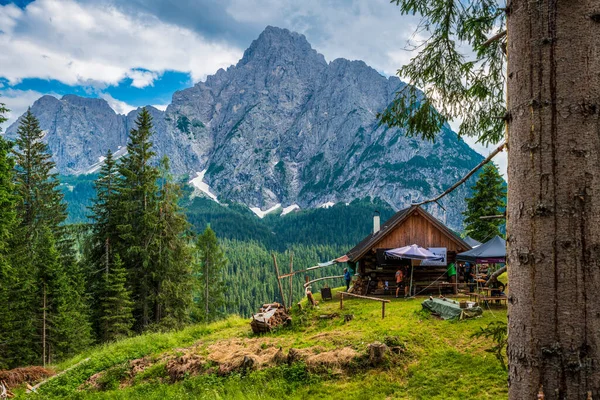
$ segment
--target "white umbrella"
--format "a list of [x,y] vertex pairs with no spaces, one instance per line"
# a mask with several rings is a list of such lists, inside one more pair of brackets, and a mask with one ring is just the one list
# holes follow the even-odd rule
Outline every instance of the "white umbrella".
[[[385,251],[385,255],[396,257],[408,259],[424,260],[437,261],[443,260],[443,257],[437,255],[426,249],[415,244],[403,247],[389,250]],[[412,297],[412,287],[413,273],[413,269],[411,266],[411,275],[410,279],[409,292]]]
[[443,257],[437,255],[426,249],[415,244],[403,247],[389,250],[384,252],[389,256],[410,259],[424,260],[437,261],[443,260]]

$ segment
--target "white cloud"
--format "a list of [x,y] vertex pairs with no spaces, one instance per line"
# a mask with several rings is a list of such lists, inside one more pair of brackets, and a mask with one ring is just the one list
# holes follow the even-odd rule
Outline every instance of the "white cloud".
[[105,100],[108,104],[116,113],[121,114],[127,114],[132,111],[138,108],[120,100],[113,98],[110,94],[106,93],[99,93],[97,96]]
[[167,109],[168,105],[169,104],[156,104],[151,106],[159,110],[164,111]]
[[31,90],[2,89],[0,92],[0,103],[5,103],[10,112],[5,116],[9,119],[5,123],[1,125],[2,131],[3,132],[25,112],[29,106],[30,106],[38,99],[44,95],[39,92]]
[[158,73],[150,71],[143,71],[135,70],[127,73],[127,77],[132,79],[131,86],[138,88],[143,88],[149,86],[153,86],[154,81],[159,77]]
[[369,65],[387,75],[395,75],[398,68],[416,54],[403,50],[412,36],[419,21],[418,17],[401,15],[399,7],[392,4],[387,0],[348,0],[344,1],[328,0],[305,0],[301,1],[291,0],[232,0],[227,10],[234,18],[240,22],[279,26],[305,34],[310,43],[330,61],[336,58],[342,58],[363,60]]
[[126,78],[132,78],[132,86],[140,88],[150,85],[166,70],[189,72],[195,81],[203,79],[220,68],[229,66],[241,57],[241,50],[225,44],[210,42],[193,31],[160,21],[157,17],[141,13],[127,15],[107,3],[78,3],[73,0],[37,0],[22,10],[12,5],[0,6],[0,74],[14,84],[26,78],[55,79],[69,85],[114,85]]

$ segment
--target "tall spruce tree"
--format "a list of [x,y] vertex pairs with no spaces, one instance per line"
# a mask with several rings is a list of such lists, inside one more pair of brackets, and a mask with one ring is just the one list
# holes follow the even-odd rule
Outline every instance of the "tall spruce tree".
[[180,195],[179,185],[175,184],[170,173],[168,157],[164,157],[160,164],[161,175],[158,202],[158,220],[156,240],[157,251],[154,285],[154,322],[165,328],[177,327],[189,321],[192,302],[192,292],[193,284],[191,262],[191,250],[186,235],[189,225],[179,205]]
[[126,286],[127,274],[119,255],[116,254],[110,268],[105,270],[102,275],[104,279],[104,286],[100,294],[99,299],[101,310],[99,317],[100,335],[101,340],[105,342],[111,341],[130,335],[133,322],[133,303],[130,298],[130,294]]
[[[108,288],[106,282],[111,272],[111,267],[115,262],[115,254],[112,248],[119,243],[118,218],[118,211],[117,207],[119,195],[117,189],[118,173],[112,153],[109,149],[98,177],[94,184],[96,195],[90,208],[91,231],[86,248],[86,257],[88,292],[91,296],[90,301],[93,327],[97,337],[101,339],[106,338],[107,326],[102,321],[110,320],[110,315],[105,315],[105,311],[112,312],[103,306],[102,300],[109,295],[104,291]],[[122,299],[126,301],[130,299]]]
[[87,308],[84,299],[84,279],[73,254],[72,243],[62,224],[66,217],[66,208],[56,175],[52,173],[55,166],[48,151],[46,144],[42,142],[43,133],[37,120],[29,110],[21,119],[15,149],[14,185],[17,198],[17,214],[19,225],[15,230],[12,253],[14,275],[18,282],[19,293],[14,293],[14,308],[19,311],[21,320],[19,344],[20,352],[28,352],[26,357],[21,357],[19,362],[44,362],[69,356],[82,349],[90,342]]
[[150,139],[152,132],[152,117],[144,107],[136,118],[136,128],[131,130],[127,147],[127,154],[121,158],[118,167],[120,177],[118,185],[119,199],[119,204],[117,216],[120,241],[114,247],[120,256],[129,274],[134,304],[135,330],[140,331],[146,329],[153,320],[154,309],[153,304],[155,286],[154,282],[157,278],[155,268],[156,253],[154,243],[158,230],[157,195],[158,191],[157,180],[159,176],[158,168],[151,163],[155,154],[152,150],[152,143]]
[[67,271],[61,261],[60,253],[56,246],[53,234],[47,226],[41,226],[34,243],[33,264],[34,270],[37,274],[37,297],[41,307],[37,315],[41,325],[40,329],[42,360],[43,364],[54,362],[74,355],[83,350],[90,343],[90,335],[85,306],[82,300],[83,283],[73,278],[81,275],[72,270]]
[[497,168],[492,161],[484,166],[482,171],[478,177],[476,184],[472,187],[473,191],[472,197],[466,199],[467,209],[463,214],[465,217],[464,221],[466,234],[475,239],[482,242],[486,241],[497,235],[501,235],[501,227],[504,223],[504,219],[495,218],[493,219],[481,219],[482,216],[487,216],[502,215],[506,206],[506,193],[503,180],[499,173]]
[[33,243],[32,239],[42,225],[49,227],[56,238],[61,232],[60,226],[67,218],[66,205],[63,200],[63,196],[58,187],[60,183],[54,170],[56,165],[51,159],[48,147],[42,140],[44,134],[35,116],[29,110],[21,119],[17,133],[16,146],[13,150],[16,164],[15,169],[15,179],[16,191],[19,198],[18,209],[21,225],[24,229],[25,238],[29,244]]
[[195,267],[195,274],[197,278],[197,283],[195,293],[196,311],[195,319],[206,322],[210,322],[220,318],[223,314],[225,306],[225,286],[223,276],[227,263],[227,260],[219,244],[216,235],[209,225],[202,234],[198,236],[196,244],[197,260]]
[[[14,189],[12,181],[13,167],[14,162],[10,156],[11,143],[0,136],[0,283],[0,369],[9,367],[14,357],[14,349],[12,345],[15,338],[13,332],[19,317],[12,304],[14,290],[18,287],[10,261],[10,246],[13,232],[16,222],[16,200],[13,193]],[[9,110],[0,102],[0,125],[7,120],[4,115]]]

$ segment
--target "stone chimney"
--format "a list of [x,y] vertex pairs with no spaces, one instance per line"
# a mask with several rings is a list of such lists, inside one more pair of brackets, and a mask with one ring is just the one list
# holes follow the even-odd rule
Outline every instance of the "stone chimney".
[[374,234],[380,231],[380,213],[377,209],[374,213],[373,218],[373,232]]

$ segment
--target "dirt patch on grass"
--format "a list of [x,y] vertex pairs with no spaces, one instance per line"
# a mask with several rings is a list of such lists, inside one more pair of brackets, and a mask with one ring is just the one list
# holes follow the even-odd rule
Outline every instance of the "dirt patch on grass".
[[260,369],[285,363],[287,359],[283,352],[281,342],[272,340],[268,341],[258,338],[245,340],[239,339],[234,339],[215,343],[207,347],[208,354],[207,358],[213,363],[217,365],[219,374],[224,375],[236,370]]
[[[311,370],[316,372],[324,369],[333,369],[340,370],[347,366],[360,354],[349,346],[333,349],[328,349],[318,346],[300,349],[290,348],[286,352],[283,346],[285,341],[274,339],[254,338],[252,339],[236,339],[224,340],[208,345],[198,345],[184,349],[180,349],[163,354],[159,357],[148,357],[132,360],[123,366],[119,387],[125,387],[146,379],[145,375],[153,366],[164,365],[163,377],[171,382],[179,381],[189,376],[215,373],[221,376],[225,376],[233,372],[245,373],[250,371],[299,362],[303,362]],[[93,375],[79,389],[105,390],[109,387],[105,384],[108,378],[116,376],[113,367]]]

